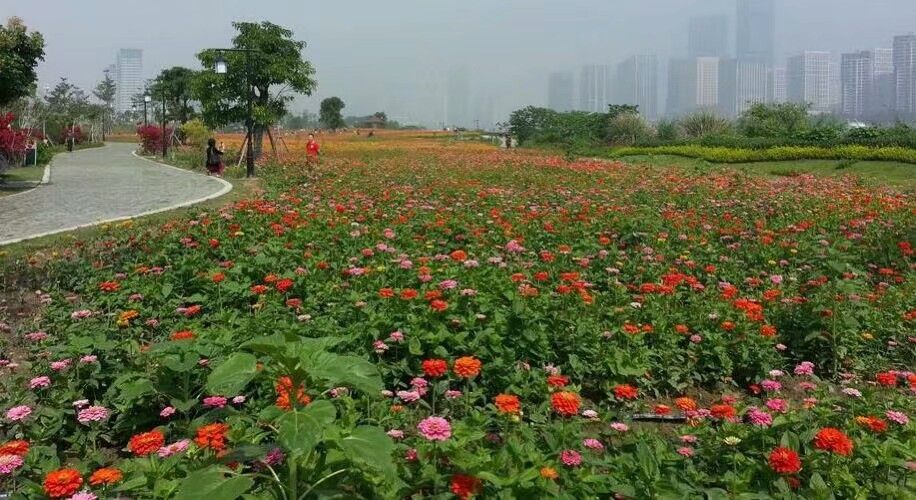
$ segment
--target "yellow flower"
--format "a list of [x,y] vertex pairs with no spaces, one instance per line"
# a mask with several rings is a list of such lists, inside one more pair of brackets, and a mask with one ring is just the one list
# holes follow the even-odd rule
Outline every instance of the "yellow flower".
[[554,468],[550,467],[542,467],[540,470],[540,476],[545,479],[554,480],[558,478],[558,473]]
[[868,340],[872,340],[874,337],[871,333],[867,332],[863,332],[861,335],[863,339]]
[[729,436],[725,438],[724,438],[723,442],[727,445],[731,446],[735,446],[740,443],[741,443],[741,439],[735,436]]

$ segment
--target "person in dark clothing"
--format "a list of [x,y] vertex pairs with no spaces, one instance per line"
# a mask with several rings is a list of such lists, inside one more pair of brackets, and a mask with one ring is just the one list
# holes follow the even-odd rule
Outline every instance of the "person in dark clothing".
[[215,175],[218,177],[223,177],[224,166],[222,160],[224,146],[221,142],[220,148],[217,148],[215,139],[211,137],[208,141],[208,147],[206,151],[206,167],[209,175]]

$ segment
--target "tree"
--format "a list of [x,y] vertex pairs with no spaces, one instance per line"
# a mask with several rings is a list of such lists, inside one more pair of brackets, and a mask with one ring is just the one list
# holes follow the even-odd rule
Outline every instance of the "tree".
[[345,125],[345,122],[342,116],[342,111],[345,107],[345,103],[338,97],[332,97],[322,100],[320,107],[320,122],[327,128],[335,130]]
[[755,103],[741,115],[738,121],[739,130],[747,137],[793,137],[808,129],[808,115],[809,105],[805,104],[789,103],[769,104]]
[[[201,103],[203,120],[212,128],[245,122],[248,114],[248,98],[251,93],[245,74],[250,74],[250,82],[254,89],[254,101],[253,122],[254,136],[252,141],[254,154],[259,157],[262,149],[264,131],[287,114],[287,104],[294,99],[294,94],[311,95],[317,84],[314,78],[315,71],[310,63],[302,57],[302,51],[306,46],[305,42],[292,39],[293,31],[268,22],[257,23],[239,22],[232,25],[239,32],[233,40],[233,48],[257,52],[250,54],[239,52],[221,52],[214,50],[205,50],[196,55],[205,69],[192,79],[191,96]],[[228,73],[223,75],[215,73],[215,64],[218,57],[222,57],[228,65]]]
[[155,95],[160,96],[165,95],[167,104],[167,118],[183,124],[193,118],[194,112],[191,102],[193,98],[192,93],[192,83],[197,73],[189,68],[177,66],[162,71],[152,82],[151,91]]
[[86,117],[94,113],[90,105],[88,96],[85,92],[65,78],[61,78],[57,85],[47,94],[46,99],[48,107],[49,123],[49,128],[56,131],[57,135],[62,135],[63,131],[81,118]]
[[107,69],[104,73],[104,78],[96,87],[92,92],[98,100],[102,102],[104,108],[102,115],[103,120],[102,127],[102,131],[103,141],[106,131],[110,129],[117,87],[115,82],[111,77]]
[[728,119],[721,117],[710,111],[698,111],[681,118],[678,122],[679,127],[686,137],[699,139],[704,137],[730,134],[732,130],[732,124]]
[[14,17],[9,19],[5,27],[0,26],[0,107],[5,106],[20,98],[31,95],[37,78],[36,67],[39,61],[44,61],[44,40],[41,34],[37,32],[28,33],[26,27],[21,19]]
[[645,120],[639,114],[632,112],[623,112],[611,117],[608,123],[607,136],[608,142],[615,145],[632,145],[640,141],[651,137],[652,133],[652,129]]

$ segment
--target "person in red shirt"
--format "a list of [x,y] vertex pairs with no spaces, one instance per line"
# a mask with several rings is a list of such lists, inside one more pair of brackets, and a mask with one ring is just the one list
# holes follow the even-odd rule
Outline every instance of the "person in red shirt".
[[306,152],[307,162],[309,166],[315,165],[319,164],[320,146],[315,139],[313,134],[309,134],[309,139],[306,146]]

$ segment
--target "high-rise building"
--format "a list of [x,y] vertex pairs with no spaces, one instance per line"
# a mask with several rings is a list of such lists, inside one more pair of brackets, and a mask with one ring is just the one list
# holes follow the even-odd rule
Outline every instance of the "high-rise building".
[[470,85],[469,73],[466,67],[452,69],[449,74],[446,86],[445,117],[447,127],[469,127],[472,125],[469,117]]
[[875,75],[893,73],[894,71],[893,48],[877,48],[872,50],[872,56]]
[[828,85],[830,113],[839,113],[842,102],[842,93],[841,70],[840,63],[831,60],[828,64]]
[[570,72],[554,72],[549,75],[548,80],[547,100],[549,109],[556,111],[563,112],[574,110],[574,75]]
[[671,60],[669,66],[668,99],[667,114],[672,115],[678,115],[688,113],[700,109],[717,109],[719,94],[719,57],[700,57],[695,59],[677,60]]
[[776,67],[769,70],[770,78],[770,92],[768,98],[769,102],[778,103],[784,103],[787,101],[786,74],[786,68],[782,67]]
[[895,99],[896,85],[893,58],[893,49],[887,48],[875,48],[873,52],[874,80],[871,94],[867,108],[867,115],[882,118],[889,118],[895,108]]
[[605,65],[588,65],[581,68],[579,86],[580,88],[578,109],[583,111],[603,113],[607,112],[610,101],[610,85],[611,71],[609,66]]
[[120,49],[117,55],[116,66],[116,71],[113,77],[116,81],[116,111],[120,113],[126,112],[131,109],[132,101],[135,96],[143,92],[144,88],[143,71],[143,52],[139,49]]
[[719,110],[722,115],[728,117],[738,117],[754,103],[766,103],[770,92],[770,78],[766,64],[752,61],[743,61],[736,59],[728,59],[720,61],[718,72],[719,78]]
[[830,71],[830,52],[806,51],[801,54],[789,58],[787,66],[787,101],[796,103],[811,104],[811,112],[824,113],[831,112]]
[[845,117],[858,118],[865,116],[869,109],[869,101],[873,92],[874,76],[874,65],[873,54],[870,50],[851,53],[841,54],[841,112]]
[[737,0],[737,20],[736,24],[737,46],[737,58],[741,60],[752,60],[772,66],[774,62],[775,16],[774,0]]
[[705,57],[728,57],[728,19],[724,16],[692,17],[689,22],[688,43],[688,58]]
[[895,76],[895,102],[897,111],[906,114],[916,114],[916,35],[895,36],[893,42],[893,56]]
[[633,104],[638,105],[640,114],[648,120],[655,120],[658,116],[658,58],[654,55],[637,55],[629,58],[618,65],[614,100],[615,104]]

